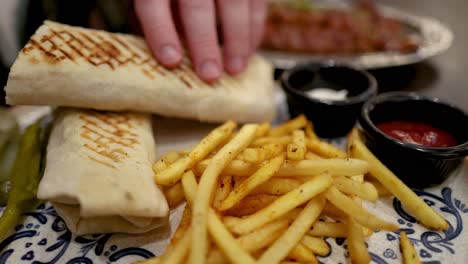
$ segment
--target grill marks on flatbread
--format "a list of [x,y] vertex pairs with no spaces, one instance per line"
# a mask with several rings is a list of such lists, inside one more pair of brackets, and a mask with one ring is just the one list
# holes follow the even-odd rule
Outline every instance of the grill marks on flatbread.
[[133,66],[139,68],[142,74],[152,80],[156,80],[160,76],[172,75],[177,77],[187,88],[191,89],[196,87],[201,88],[207,87],[215,88],[221,84],[217,82],[209,84],[201,82],[192,69],[190,61],[187,57],[184,58],[181,65],[174,69],[169,70],[164,67],[155,60],[143,39],[133,36],[67,26],[51,22],[46,22],[47,30],[45,34],[32,36],[29,41],[22,50],[22,54],[29,55],[32,50],[39,50],[42,56],[41,60],[33,56],[30,57],[30,62],[36,64],[44,61],[50,64],[57,64],[64,61],[69,61],[77,64],[86,63],[96,67],[107,67],[112,70],[124,66]]
[[131,131],[133,127],[131,120],[137,120],[135,116],[129,116],[132,114],[121,114],[119,115],[107,113],[101,113],[93,111],[88,111],[79,115],[80,120],[83,122],[80,128],[80,135],[83,140],[83,154],[90,159],[94,161],[115,169],[117,168],[112,164],[120,163],[129,156],[128,153],[129,149],[134,149],[135,145],[140,143],[138,139],[138,135]]
[[141,37],[70,26],[46,21],[34,34],[17,58],[11,69],[5,90],[7,103],[11,105],[49,105],[90,109],[118,111],[132,111],[153,113],[171,117],[186,118],[212,122],[221,122],[230,119],[241,123],[271,121],[275,114],[273,66],[261,56],[253,56],[249,61],[246,70],[235,76],[224,75],[215,82],[206,83],[199,79],[194,71],[189,57],[185,53],[181,65],[174,69],[165,68],[155,60],[147,44]]
[[39,185],[37,195],[39,199],[50,201],[71,231],[77,234],[118,233],[143,233],[167,223],[169,209],[164,196],[158,186],[154,184],[152,166],[156,158],[155,142],[152,130],[152,120],[150,115],[134,112],[114,112],[87,110],[68,108],[58,108],[47,148],[47,161],[43,177]]

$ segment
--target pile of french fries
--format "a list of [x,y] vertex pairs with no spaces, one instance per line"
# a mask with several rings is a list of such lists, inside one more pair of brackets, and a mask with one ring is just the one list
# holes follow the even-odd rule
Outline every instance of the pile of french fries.
[[[319,139],[314,132],[312,124],[303,115],[272,129],[269,124],[245,124],[236,132],[237,123],[229,121],[213,130],[195,148],[180,152],[170,152],[154,164],[155,182],[164,187],[165,194],[172,209],[186,200],[186,206],[179,226],[163,255],[147,260],[142,263],[236,263],[240,264],[257,263],[271,264],[276,263],[317,263],[316,256],[327,256],[331,249],[323,239],[327,237],[346,237],[351,263],[369,263],[371,259],[365,243],[366,238],[372,235],[374,230],[397,231],[399,226],[369,213],[362,205],[362,200],[375,201],[381,196],[393,195],[399,199],[407,210],[422,224],[433,230],[446,230],[449,226],[445,219],[432,209],[378,160],[364,145],[357,130],[351,132],[348,139],[348,152],[344,151]],[[401,233],[401,246],[405,263],[419,263],[418,256],[405,234]]]

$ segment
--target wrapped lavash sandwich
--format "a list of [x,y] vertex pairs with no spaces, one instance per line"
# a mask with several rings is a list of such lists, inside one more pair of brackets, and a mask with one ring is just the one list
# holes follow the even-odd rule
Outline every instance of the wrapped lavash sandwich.
[[150,115],[136,113],[124,113],[100,112],[89,110],[67,109],[58,109],[47,148],[45,172],[38,189],[38,198],[51,201],[57,212],[63,219],[70,230],[77,234],[112,233],[118,232],[129,233],[143,233],[167,223],[169,209],[165,197],[153,180],[152,164],[156,161],[155,144]]
[[46,21],[35,33],[20,53],[11,69],[6,88],[6,102],[11,105],[53,105],[118,111],[127,110],[154,113],[167,116],[196,119],[202,121],[221,122],[229,119],[241,122],[251,122],[270,121],[275,115],[273,92],[273,77],[271,64],[259,56],[254,56],[249,62],[245,71],[234,77],[225,75],[216,82],[208,84],[200,80],[195,74],[188,58],[184,57],[182,65],[174,69],[166,69],[154,59],[144,39],[134,36],[70,26]]

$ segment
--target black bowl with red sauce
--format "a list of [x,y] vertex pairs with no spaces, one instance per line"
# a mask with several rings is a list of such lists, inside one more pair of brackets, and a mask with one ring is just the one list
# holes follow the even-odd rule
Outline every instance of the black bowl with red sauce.
[[419,95],[414,93],[398,92],[392,92],[379,95],[365,103],[358,121],[364,132],[365,142],[369,149],[391,170],[403,181],[412,188],[425,188],[440,184],[462,163],[464,157],[468,155],[468,115],[457,107],[434,98]]

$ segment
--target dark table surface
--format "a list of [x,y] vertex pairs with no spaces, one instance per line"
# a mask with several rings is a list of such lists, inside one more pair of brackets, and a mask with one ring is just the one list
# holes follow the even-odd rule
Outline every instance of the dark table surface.
[[433,17],[437,19],[451,28],[454,34],[454,41],[452,47],[444,53],[438,56],[421,63],[407,67],[383,70],[374,73],[378,78],[381,91],[392,90],[397,90],[414,91],[426,95],[438,97],[444,100],[454,104],[468,112],[468,16],[467,12],[468,8],[468,1],[464,0],[452,0],[448,1],[434,0],[380,0],[379,3],[390,6],[402,9],[417,15]]

